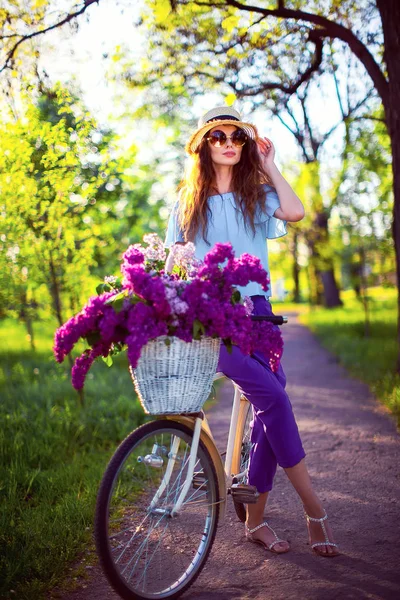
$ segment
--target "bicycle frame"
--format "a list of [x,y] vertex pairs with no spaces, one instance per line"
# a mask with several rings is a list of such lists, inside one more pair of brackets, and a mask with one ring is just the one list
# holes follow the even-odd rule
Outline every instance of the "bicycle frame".
[[[232,472],[231,472],[239,413],[241,398],[241,392],[234,383],[235,390],[230,423],[226,453],[225,463],[223,463],[205,416],[195,418],[183,415],[170,415],[167,418],[184,424],[194,431],[186,479],[178,499],[171,511],[171,516],[176,516],[179,512],[187,492],[192,483],[196,456],[200,438],[209,452],[213,461],[215,467],[219,485],[220,495],[219,501],[221,508],[220,516],[223,519],[225,515],[227,494],[227,490],[232,484]],[[152,501],[150,508],[153,508],[156,504],[158,499],[168,484],[176,458],[178,449],[173,443],[173,448],[168,459],[168,463],[165,474],[158,490]],[[214,381],[226,376],[223,373],[219,372],[214,377]],[[233,474],[241,478],[246,473]]]

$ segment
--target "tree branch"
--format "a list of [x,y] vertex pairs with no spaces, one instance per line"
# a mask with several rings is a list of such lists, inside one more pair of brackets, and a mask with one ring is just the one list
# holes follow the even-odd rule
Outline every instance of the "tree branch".
[[389,84],[381,69],[368,49],[357,37],[351,30],[338,23],[336,23],[323,16],[310,13],[300,10],[289,9],[285,8],[283,2],[278,2],[278,9],[272,9],[264,8],[257,6],[243,4],[237,0],[223,0],[223,2],[205,2],[201,0],[193,0],[193,3],[198,5],[219,8],[230,6],[245,12],[252,12],[274,17],[280,19],[290,19],[312,23],[318,27],[312,31],[315,36],[321,38],[329,37],[339,39],[346,43],[364,66],[373,81],[376,88],[385,105],[387,102],[388,90]]
[[[101,0],[84,0],[84,4],[80,9],[73,13],[70,13],[65,17],[59,21],[45,28],[26,35],[20,35],[20,39],[14,44],[7,54],[4,62],[0,69],[0,74],[6,69],[11,67],[14,56],[19,46],[24,42],[35,37],[42,35],[50,31],[60,27],[76,18],[85,12],[91,5],[100,1]],[[4,38],[15,37],[14,36],[0,36],[0,39],[6,39]],[[18,34],[14,35],[18,37]]]
[[[300,130],[297,122],[295,121],[296,125],[296,130],[293,130],[289,125],[283,118],[281,114],[278,110],[272,112],[280,121],[293,135],[297,141],[301,149],[304,158],[306,163],[311,162],[306,149],[304,137]],[[288,114],[295,120],[292,114],[287,109]]]
[[322,61],[323,55],[323,41],[319,38],[315,40],[310,40],[315,43],[315,51],[310,65],[297,81],[290,85],[285,85],[281,83],[271,82],[266,82],[260,85],[256,88],[250,86],[241,88],[240,90],[235,89],[239,97],[250,96],[255,96],[269,90],[275,90],[277,89],[289,95],[294,94],[303,83],[309,80],[314,72],[318,71]]
[[307,135],[308,134],[309,143],[310,143],[314,159],[314,160],[318,160],[318,153],[322,143],[320,137],[321,136],[315,136],[312,129],[309,118],[306,105],[306,101],[308,92],[308,87],[305,91],[303,96],[298,96],[301,106],[303,114],[304,126]]

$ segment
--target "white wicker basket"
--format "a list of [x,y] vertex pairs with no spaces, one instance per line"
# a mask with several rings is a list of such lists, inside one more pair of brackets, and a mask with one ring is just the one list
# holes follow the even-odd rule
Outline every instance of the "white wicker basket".
[[136,368],[129,367],[136,391],[145,412],[149,414],[173,414],[199,412],[210,393],[213,380],[217,367],[220,345],[220,339],[207,337],[187,343],[176,337],[169,337],[170,345],[165,344],[166,336],[161,336],[149,342],[142,348],[141,355]]

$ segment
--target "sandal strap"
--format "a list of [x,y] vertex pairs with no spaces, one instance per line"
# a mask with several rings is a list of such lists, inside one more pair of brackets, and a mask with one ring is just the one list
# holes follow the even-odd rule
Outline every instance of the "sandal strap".
[[[245,524],[246,531],[251,534],[252,534],[258,530],[263,527],[267,527],[272,531],[273,531],[270,527],[267,521],[266,521],[251,529]],[[273,533],[275,533],[274,531]]]
[[271,550],[274,546],[275,545],[278,543],[287,543],[287,541],[277,538],[277,539],[270,544],[269,543],[268,549]]
[[269,522],[265,521],[264,522],[252,529],[248,528],[247,524],[245,524],[246,531],[248,534],[252,534],[263,527],[267,527],[275,537],[275,539],[272,543],[268,545],[269,550],[271,550],[275,544],[280,543],[286,543],[285,540],[280,539],[275,532],[268,523]]
[[322,524],[328,517],[326,511],[324,511],[325,513],[323,517],[319,518],[313,518],[309,516],[306,512],[304,513],[307,520],[313,522],[317,522]]
[[329,542],[318,542],[311,544],[311,548],[313,548],[319,546],[332,546],[338,548],[338,544],[334,543],[335,542],[331,542],[327,541]]
[[324,511],[324,516],[320,518],[313,518],[309,516],[305,511],[304,513],[306,518],[308,522],[316,522],[320,524],[324,535],[325,541],[323,542],[317,542],[313,544],[311,544],[311,548],[313,548],[317,546],[331,546],[338,547],[338,545],[333,542],[330,541],[326,530],[325,523],[324,523],[328,517],[328,516],[325,510]]

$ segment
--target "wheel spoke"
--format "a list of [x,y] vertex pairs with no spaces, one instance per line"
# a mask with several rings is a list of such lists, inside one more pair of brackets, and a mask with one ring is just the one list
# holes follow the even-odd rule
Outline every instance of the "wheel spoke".
[[[164,420],[146,424],[129,436],[117,451],[107,470],[100,490],[96,515],[96,540],[106,574],[117,591],[124,598],[133,597],[151,599],[165,599],[183,590],[193,581],[203,566],[214,539],[218,518],[218,485],[210,456],[201,442],[195,460],[196,485],[190,487],[177,516],[171,517],[171,512],[187,480],[191,450],[192,432],[184,425]],[[178,448],[175,460],[172,454],[174,448]],[[178,441],[173,447],[174,437]]]

